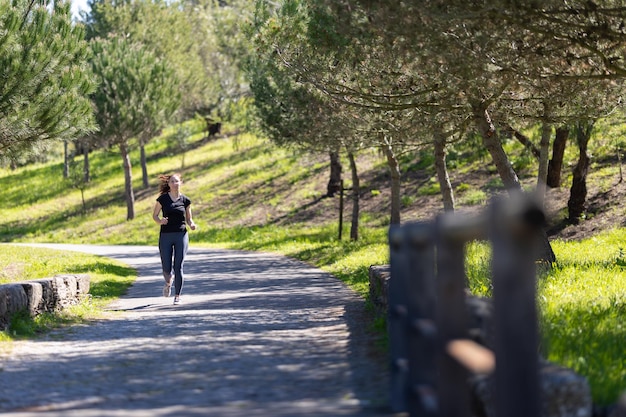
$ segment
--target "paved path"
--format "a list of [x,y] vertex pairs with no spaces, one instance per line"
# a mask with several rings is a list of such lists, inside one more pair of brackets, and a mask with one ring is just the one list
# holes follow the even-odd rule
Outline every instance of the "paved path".
[[113,304],[111,316],[93,323],[54,331],[41,340],[18,342],[9,357],[2,359],[0,374],[0,411],[13,416],[213,416],[224,417],[341,416],[387,416],[386,359],[372,349],[372,335],[363,327],[363,300],[330,275],[300,262],[274,255],[222,250],[191,248],[185,265],[186,279],[181,305],[172,306],[172,298],[161,298],[162,282],[158,253],[155,247],[44,245],[51,247],[92,253],[120,260],[138,269],[139,277],[126,296]]

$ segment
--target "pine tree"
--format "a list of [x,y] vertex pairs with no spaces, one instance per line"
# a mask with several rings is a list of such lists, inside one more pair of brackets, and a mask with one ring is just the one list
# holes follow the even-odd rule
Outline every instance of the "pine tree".
[[55,2],[51,11],[43,1],[30,2],[22,0],[0,0],[0,158],[14,158],[27,152],[33,152],[54,140],[73,138],[96,129],[88,96],[96,86],[88,65],[89,49],[84,37],[84,27],[72,23],[69,2]]
[[98,78],[100,84],[93,97],[97,121],[101,129],[99,134],[100,138],[119,148],[122,156],[125,175],[125,194],[127,205],[127,220],[134,219],[134,193],[132,185],[132,168],[129,153],[133,145],[132,139],[138,137],[145,131],[155,131],[163,127],[168,123],[180,104],[180,96],[175,75],[156,55],[140,43],[134,43],[123,37],[112,36],[106,39],[95,38],[91,42],[93,53],[93,70]]

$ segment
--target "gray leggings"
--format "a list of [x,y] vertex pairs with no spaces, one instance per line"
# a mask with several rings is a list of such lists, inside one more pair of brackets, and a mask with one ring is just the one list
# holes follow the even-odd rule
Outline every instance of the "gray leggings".
[[171,276],[174,275],[174,279],[175,295],[180,295],[183,285],[183,263],[188,249],[189,239],[187,231],[183,232],[161,233],[159,237],[159,248],[161,259],[163,274],[166,282],[170,282]]

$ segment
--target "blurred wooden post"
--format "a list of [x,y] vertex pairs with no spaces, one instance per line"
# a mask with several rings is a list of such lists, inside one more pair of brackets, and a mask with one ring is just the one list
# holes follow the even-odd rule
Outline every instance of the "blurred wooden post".
[[407,332],[407,284],[410,278],[408,267],[408,258],[405,229],[398,225],[391,225],[389,232],[390,262],[390,276],[388,292],[388,313],[387,320],[389,343],[390,367],[390,402],[391,408],[394,413],[407,411],[408,383]]
[[543,214],[524,201],[513,199],[506,201],[495,200],[491,205],[489,227],[492,244],[493,286],[495,337],[494,345],[497,361],[494,382],[496,416],[501,417],[538,417],[541,411],[540,406],[538,332],[536,305],[536,289],[535,238],[543,220]]
[[[539,417],[540,409],[538,333],[536,306],[536,237],[545,219],[543,212],[534,200],[518,195],[505,200],[495,200],[485,213],[472,217],[466,217],[453,213],[443,213],[434,221],[391,226],[389,230],[390,266],[388,323],[391,369],[391,407],[394,412],[409,412],[411,417],[468,417],[472,415],[468,379],[471,373],[494,374],[495,412],[496,417]],[[491,242],[494,292],[494,339],[495,353],[469,339],[466,297],[467,283],[465,272],[465,246],[469,241],[488,238]]]
[[436,221],[437,299],[436,311],[438,335],[438,354],[437,363],[439,379],[438,383],[439,415],[447,417],[470,417],[469,405],[470,401],[469,388],[467,381],[469,373],[460,363],[449,355],[444,348],[452,341],[467,338],[467,315],[465,299],[465,270],[464,251],[465,239],[456,236],[453,230],[449,230],[445,221],[448,217],[439,216]]
[[437,352],[437,331],[435,319],[436,298],[435,287],[435,250],[433,238],[433,223],[415,223],[406,226],[406,245],[409,255],[407,265],[409,272],[409,279],[407,283],[408,331],[408,351],[409,371],[408,394],[408,410],[411,416],[428,417],[437,416],[439,408],[436,386],[437,378],[436,356]]

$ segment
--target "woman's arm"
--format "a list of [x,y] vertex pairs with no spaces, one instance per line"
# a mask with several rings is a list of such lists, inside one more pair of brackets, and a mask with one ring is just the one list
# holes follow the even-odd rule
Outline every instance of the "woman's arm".
[[188,205],[185,209],[186,221],[189,226],[191,229],[192,230],[196,230],[196,225],[193,220],[192,216],[191,207],[189,206]]
[[160,213],[162,208],[161,203],[157,201],[154,208],[153,212],[152,217],[155,222],[160,225],[164,225],[168,223],[168,219],[167,217],[161,218],[159,216]]

